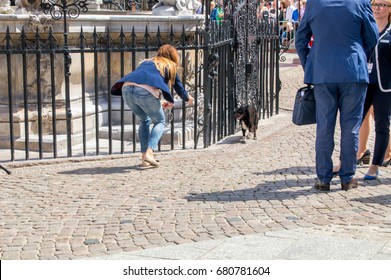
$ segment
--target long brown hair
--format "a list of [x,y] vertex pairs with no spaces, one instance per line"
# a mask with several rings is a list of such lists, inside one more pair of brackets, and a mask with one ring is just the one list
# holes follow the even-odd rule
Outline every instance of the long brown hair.
[[160,47],[158,51],[156,56],[151,59],[155,64],[161,75],[169,80],[169,86],[172,86],[174,84],[176,75],[179,67],[179,60],[180,58],[178,53],[175,47],[169,44],[165,44]]

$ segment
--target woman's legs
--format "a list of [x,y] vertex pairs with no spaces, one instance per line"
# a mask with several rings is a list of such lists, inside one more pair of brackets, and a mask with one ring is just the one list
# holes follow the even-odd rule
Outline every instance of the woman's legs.
[[389,144],[390,132],[389,133],[391,106],[391,97],[389,94],[381,92],[376,86],[372,86],[370,85],[367,91],[373,93],[373,102],[375,125],[375,139],[374,152],[372,162],[368,170],[367,175],[373,176],[377,176],[379,167],[383,164],[384,158],[387,148]]
[[389,162],[391,159],[391,136],[390,134],[389,144],[388,144],[384,159],[384,163]]
[[[155,97],[148,91],[140,87],[127,86],[122,89],[122,95],[125,102],[134,114],[140,119],[139,130],[139,134],[142,157],[143,160],[147,159],[147,161],[153,165],[158,165],[153,156],[153,153],[156,149],[164,130],[165,118],[163,110],[161,106],[160,100]],[[155,124],[150,132],[150,124]]]
[[360,128],[359,137],[359,146],[357,154],[357,157],[358,159],[362,157],[368,148],[367,149],[370,132],[371,127],[370,126],[371,116],[373,116],[373,107],[371,107],[365,117]]
[[[162,109],[160,101],[151,94],[150,95],[151,98],[145,98],[139,101],[139,105],[143,110],[149,117],[145,121],[140,123],[140,138],[142,132],[144,139],[148,139],[147,142],[147,146],[141,151],[149,154],[157,149],[158,144],[163,133],[165,125],[165,117],[163,109]],[[153,127],[151,131],[149,131],[149,125],[152,121]]]

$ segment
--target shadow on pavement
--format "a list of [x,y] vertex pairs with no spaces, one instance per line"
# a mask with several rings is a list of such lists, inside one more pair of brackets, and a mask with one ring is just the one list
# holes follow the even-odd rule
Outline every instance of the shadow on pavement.
[[[248,188],[229,191],[213,192],[193,194],[183,197],[190,202],[193,201],[213,201],[230,202],[239,201],[262,200],[278,200],[293,199],[302,196],[312,195],[319,192],[315,190],[309,182],[311,179],[288,180],[284,179],[279,181],[270,181],[259,184],[254,188]],[[339,189],[335,189],[330,192],[341,190]],[[298,186],[303,189],[297,190]],[[280,191],[287,188],[287,191]],[[295,190],[291,189],[293,187],[297,188]]]
[[89,175],[98,174],[113,174],[118,173],[118,174],[131,170],[141,170],[138,165],[133,165],[135,166],[126,166],[100,167],[82,168],[71,170],[58,172],[58,174],[67,174],[80,175],[91,174]]
[[256,172],[253,174],[258,175],[272,175],[281,174],[281,175],[285,174],[298,175],[302,174],[305,175],[312,174],[315,176],[316,173],[315,166],[295,166],[293,167],[282,168],[278,169],[269,171],[261,172]]
[[[318,191],[313,187],[314,179],[310,178],[306,178],[302,179],[286,179],[270,181],[267,181],[252,188],[247,188],[236,190],[219,191],[202,193],[189,193],[189,195],[184,197],[188,202],[195,201],[207,201],[230,202],[242,201],[261,200],[289,200],[297,198],[300,196],[305,196],[324,193],[322,191]],[[391,205],[391,194],[371,197],[350,199],[353,201],[364,203],[375,203],[385,205]],[[339,178],[338,181],[333,181],[330,192],[324,192],[327,193],[346,192],[341,190]],[[359,182],[359,187],[377,187],[374,185],[363,185],[363,182]],[[269,172],[269,173],[274,174],[279,171]]]
[[370,197],[360,198],[351,199],[354,201],[360,202],[363,203],[374,203],[384,205],[391,205],[391,194],[387,194],[389,195],[382,195]]
[[[233,136],[228,136],[219,142],[214,145],[220,145],[237,144],[244,144],[241,141],[242,136],[240,135],[241,136],[235,135],[231,135]],[[251,140],[253,139],[249,139],[249,141]]]

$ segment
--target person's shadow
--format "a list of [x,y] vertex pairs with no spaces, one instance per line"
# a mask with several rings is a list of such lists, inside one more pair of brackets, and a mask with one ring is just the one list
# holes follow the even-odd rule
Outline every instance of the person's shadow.
[[82,168],[65,171],[61,171],[57,173],[60,174],[65,174],[80,175],[84,175],[89,174],[87,175],[102,174],[118,174],[126,172],[130,170],[141,170],[138,165],[133,165],[135,166],[122,166],[104,167],[100,167]]
[[315,166],[311,166],[305,165],[307,166],[298,166],[283,168],[273,170],[264,172],[256,172],[253,174],[258,175],[268,175],[283,174],[300,175],[300,174],[304,175],[313,174],[315,177],[316,171]]
[[[193,201],[206,201],[229,202],[259,200],[279,200],[279,201],[295,199],[301,196],[310,196],[323,193],[322,192],[314,188],[315,176],[315,167],[306,166],[293,167],[283,168],[265,172],[257,172],[253,174],[260,175],[286,174],[295,175],[306,175],[313,174],[313,177],[301,178],[283,179],[279,180],[267,181],[259,184],[254,187],[232,190],[199,193],[195,192],[191,192],[183,198],[190,202]],[[365,203],[375,203],[383,205],[391,205],[391,194],[371,197],[354,198],[350,200]],[[339,179],[335,178],[334,177],[330,193],[341,191]],[[372,182],[374,184],[362,186],[361,182],[359,186],[368,188],[375,187],[382,182]]]
[[274,181],[269,181],[259,184],[256,187],[233,190],[199,193],[193,192],[183,198],[189,201],[207,201],[230,202],[242,201],[261,200],[277,200],[281,201],[283,200],[294,199],[300,196],[311,196],[320,192],[312,187],[313,179],[307,178],[302,179],[285,179]]
[[391,205],[391,194],[386,194],[388,195],[383,195],[367,197],[364,197],[352,199],[352,201],[355,201],[368,204],[374,204],[387,205]]

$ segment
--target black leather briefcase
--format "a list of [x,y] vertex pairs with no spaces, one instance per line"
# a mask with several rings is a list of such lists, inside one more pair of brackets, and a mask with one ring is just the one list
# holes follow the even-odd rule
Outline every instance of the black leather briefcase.
[[314,89],[312,85],[308,85],[308,86],[300,88],[296,93],[294,105],[292,117],[292,122],[297,125],[307,125],[316,123],[316,106],[314,93]]

